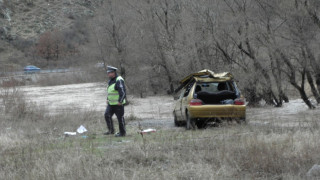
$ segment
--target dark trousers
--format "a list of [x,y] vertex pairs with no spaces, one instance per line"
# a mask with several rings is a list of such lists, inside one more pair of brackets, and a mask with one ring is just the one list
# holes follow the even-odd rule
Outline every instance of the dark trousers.
[[116,115],[118,120],[119,126],[119,130],[121,135],[126,135],[125,125],[124,114],[124,107],[122,104],[121,106],[115,105],[108,105],[105,112],[105,118],[106,122],[109,132],[114,133],[114,127],[112,119],[112,117],[115,113]]

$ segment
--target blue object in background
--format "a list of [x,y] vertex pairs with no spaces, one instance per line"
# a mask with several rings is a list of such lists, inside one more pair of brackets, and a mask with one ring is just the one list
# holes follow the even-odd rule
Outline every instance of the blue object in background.
[[40,72],[41,69],[35,66],[31,65],[27,66],[24,67],[24,72],[27,73],[33,73]]

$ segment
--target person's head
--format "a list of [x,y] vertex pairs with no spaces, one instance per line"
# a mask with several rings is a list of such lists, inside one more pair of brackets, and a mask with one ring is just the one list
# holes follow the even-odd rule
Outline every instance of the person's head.
[[116,73],[117,68],[110,66],[108,66],[107,69],[107,74],[110,79],[111,79],[117,76],[117,71]]
[[116,71],[112,71],[114,72],[108,72],[107,74],[110,79],[114,79],[112,78],[116,77]]

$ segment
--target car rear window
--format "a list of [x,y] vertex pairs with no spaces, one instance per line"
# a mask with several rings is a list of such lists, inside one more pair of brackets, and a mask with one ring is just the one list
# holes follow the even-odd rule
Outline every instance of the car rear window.
[[195,93],[196,93],[200,91],[205,92],[214,93],[225,90],[233,91],[233,89],[228,82],[198,82],[195,88]]

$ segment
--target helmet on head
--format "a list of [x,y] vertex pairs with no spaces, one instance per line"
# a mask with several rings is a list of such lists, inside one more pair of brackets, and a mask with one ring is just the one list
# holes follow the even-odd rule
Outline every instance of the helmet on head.
[[118,71],[117,70],[117,68],[112,66],[107,66],[107,73],[114,72]]

